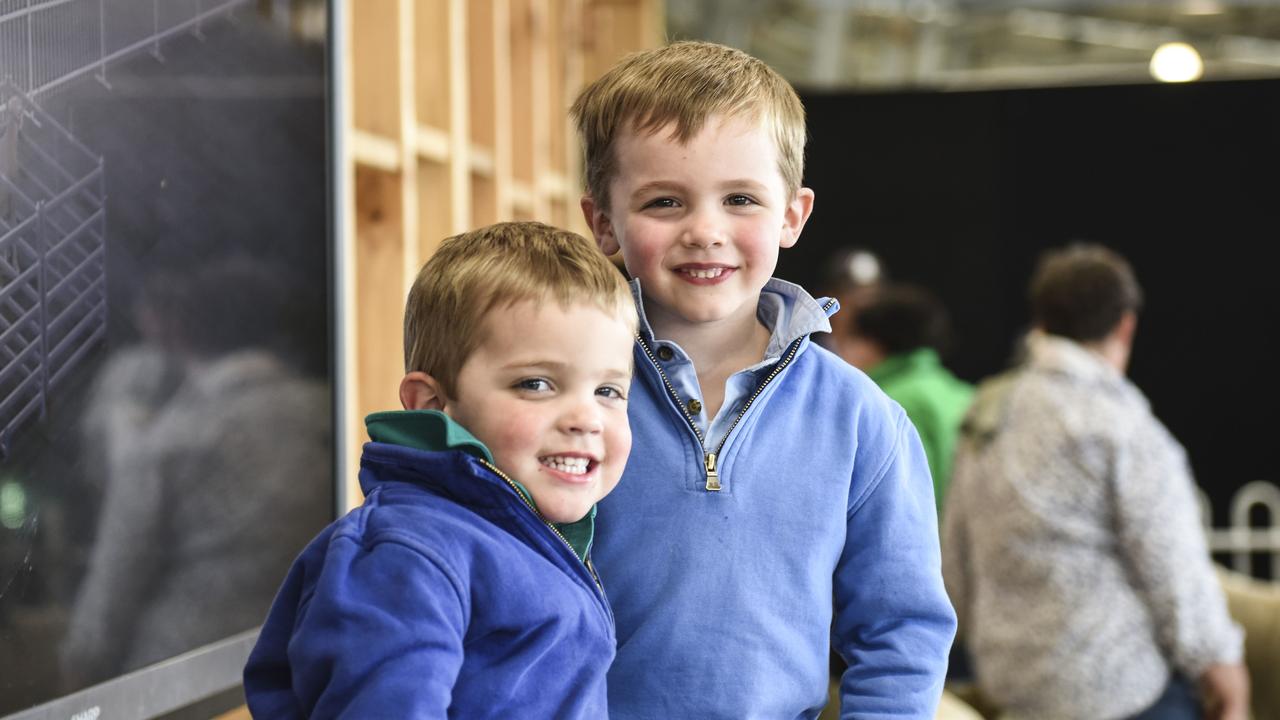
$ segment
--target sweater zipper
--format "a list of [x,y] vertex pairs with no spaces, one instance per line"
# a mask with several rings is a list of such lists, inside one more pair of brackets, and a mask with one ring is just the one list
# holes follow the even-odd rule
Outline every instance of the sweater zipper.
[[[565,536],[550,522],[544,517],[519,489],[512,479],[493,464],[483,459],[478,459],[479,462],[506,482],[520,499],[535,515],[540,520],[559,538],[576,559],[577,554]],[[584,565],[589,572],[597,588],[603,597],[604,590],[601,582],[589,558],[582,560]]]
[[[706,473],[705,491],[718,493],[722,488],[717,467],[718,457],[732,433],[756,399],[773,380],[794,358],[804,337],[798,338],[792,343],[783,359],[778,362],[768,376],[761,382],[735,418],[714,452],[708,452],[705,445],[705,440],[674,387],[643,337],[637,334],[637,339],[659,375],[675,404],[681,411],[691,429],[694,433],[704,454],[704,465]],[[823,307],[824,312],[830,309],[835,302],[832,298]]]

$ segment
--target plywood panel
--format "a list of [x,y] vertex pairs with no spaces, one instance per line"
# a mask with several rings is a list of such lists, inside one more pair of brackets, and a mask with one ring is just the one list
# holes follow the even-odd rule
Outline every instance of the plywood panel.
[[[419,236],[417,240],[417,254],[419,258],[419,266],[428,259],[443,239],[456,233],[452,212],[451,193],[456,191],[451,181],[451,173],[448,166],[435,163],[422,163],[418,169]],[[412,272],[415,276],[418,268],[414,267]]]
[[398,40],[399,4],[397,0],[362,0],[348,15],[351,19],[351,70],[353,75],[351,103],[353,107],[356,128],[382,137],[398,138],[400,134],[400,110]]
[[[401,179],[398,175],[358,166],[356,173],[356,289],[358,296],[354,334],[357,364],[357,394],[352,405],[361,418],[374,411],[399,409],[398,382],[403,373],[402,320],[406,290],[401,282],[403,259]],[[368,438],[352,438],[358,445]]]
[[414,93],[413,99],[418,123],[448,131],[450,127],[451,99],[449,91],[449,82],[452,69],[449,59],[450,43],[455,41],[450,35],[449,0],[415,0],[413,5],[414,23],[413,41]]
[[534,171],[535,140],[534,131],[535,123],[531,113],[534,103],[533,83],[534,79],[534,47],[537,30],[533,0],[510,0],[510,92],[513,120],[511,124],[512,134],[512,173],[514,179],[532,184],[535,180]]
[[496,87],[497,35],[494,24],[495,18],[494,0],[471,0],[467,5],[467,32],[468,40],[467,55],[470,114],[469,121],[469,136],[472,143],[492,151],[495,146],[496,130],[495,119]]

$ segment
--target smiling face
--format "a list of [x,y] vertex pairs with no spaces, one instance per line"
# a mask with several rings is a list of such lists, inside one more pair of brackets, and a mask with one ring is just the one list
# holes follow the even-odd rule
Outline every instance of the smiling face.
[[584,302],[565,307],[553,301],[542,303],[526,300],[494,309],[483,322],[484,339],[462,365],[452,398],[445,398],[441,409],[485,444],[493,455],[497,467],[528,489],[540,513],[551,522],[574,522],[584,517],[592,506],[615,487],[624,469],[631,443],[626,398],[631,378],[633,333],[627,321]]
[[660,335],[709,323],[754,323],[760,291],[774,272],[780,248],[793,246],[812,208],[813,192],[804,187],[791,197],[782,178],[773,136],[763,124],[736,118],[713,117],[686,144],[673,139],[670,126],[653,133],[623,132],[614,145],[617,171],[610,186],[610,208],[599,207],[587,196],[582,205],[602,250],[609,254],[621,249],[628,272],[640,279],[649,320]]

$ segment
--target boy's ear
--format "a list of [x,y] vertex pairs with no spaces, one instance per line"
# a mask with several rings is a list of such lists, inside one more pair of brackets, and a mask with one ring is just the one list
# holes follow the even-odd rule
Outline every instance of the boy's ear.
[[584,194],[581,200],[581,206],[586,223],[590,228],[599,247],[605,255],[612,255],[619,251],[620,247],[613,229],[612,222],[604,208],[598,204],[590,194]]
[[446,402],[447,398],[440,383],[433,377],[425,372],[413,371],[405,375],[401,382],[399,392],[400,401],[405,410],[443,410]]
[[812,212],[816,194],[809,188],[801,187],[788,205],[784,214],[784,220],[780,242],[781,248],[789,248],[796,244],[803,228]]

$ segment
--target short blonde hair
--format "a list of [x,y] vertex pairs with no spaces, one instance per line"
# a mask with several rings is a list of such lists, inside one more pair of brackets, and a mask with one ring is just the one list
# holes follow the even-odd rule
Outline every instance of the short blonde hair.
[[458,374],[470,355],[483,340],[483,318],[492,310],[525,300],[555,300],[562,304],[586,302],[619,316],[634,332],[638,321],[630,289],[620,271],[589,241],[578,234],[535,222],[509,222],[492,225],[446,239],[418,274],[407,298],[404,321],[405,372],[422,371],[434,377],[452,395]]
[[802,183],[806,134],[804,107],[790,84],[765,63],[744,52],[723,45],[697,41],[686,41],[628,55],[580,93],[570,110],[583,144],[586,191],[604,208],[609,208],[609,185],[617,171],[614,146],[621,131],[656,132],[673,123],[675,138],[682,143],[690,141],[714,114],[760,123],[772,132],[778,152],[779,168],[789,196],[794,196]]

